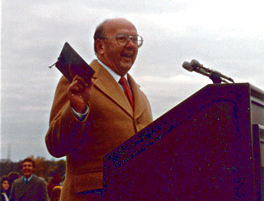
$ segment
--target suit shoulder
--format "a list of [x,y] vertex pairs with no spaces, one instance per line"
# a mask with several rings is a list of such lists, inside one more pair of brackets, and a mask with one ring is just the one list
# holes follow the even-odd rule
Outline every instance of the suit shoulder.
[[13,183],[19,183],[23,181],[23,177],[21,176],[13,181],[15,182]]
[[35,182],[41,183],[45,183],[46,185],[46,180],[44,178],[36,176],[37,175],[33,175],[33,180],[34,178]]
[[22,176],[14,180],[13,185],[15,185],[19,184],[23,182],[23,177]]

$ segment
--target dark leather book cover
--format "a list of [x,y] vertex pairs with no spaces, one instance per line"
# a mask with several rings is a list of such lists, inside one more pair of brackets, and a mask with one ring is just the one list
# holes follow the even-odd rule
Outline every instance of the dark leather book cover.
[[94,73],[94,71],[69,44],[67,41],[64,45],[62,50],[55,65],[67,79],[71,82],[74,76],[77,75],[81,76],[83,78],[87,81],[90,81]]

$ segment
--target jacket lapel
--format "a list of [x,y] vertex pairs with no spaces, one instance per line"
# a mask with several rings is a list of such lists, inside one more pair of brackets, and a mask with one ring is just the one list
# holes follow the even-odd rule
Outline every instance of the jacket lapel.
[[98,88],[100,90],[116,103],[118,105],[122,108],[132,117],[133,117],[133,110],[126,96],[118,84],[108,72],[95,60],[89,65],[95,70],[95,74],[93,76],[93,80],[94,86]]
[[145,104],[145,100],[143,96],[143,94],[140,89],[140,87],[128,73],[128,80],[132,89],[134,98],[134,104],[135,108],[134,113],[134,118],[136,119],[144,112],[145,106],[144,108]]

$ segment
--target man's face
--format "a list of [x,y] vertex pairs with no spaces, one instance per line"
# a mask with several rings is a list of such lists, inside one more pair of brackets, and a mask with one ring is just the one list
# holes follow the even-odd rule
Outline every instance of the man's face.
[[135,60],[138,52],[138,46],[130,40],[129,40],[127,44],[123,45],[121,45],[117,42],[116,37],[119,35],[124,34],[133,35],[133,36],[137,35],[137,31],[133,24],[125,20],[121,19],[117,19],[117,20],[110,22],[106,25],[104,30],[106,39],[102,41],[102,50],[103,52],[102,57],[103,63],[110,67],[113,71],[122,76],[126,74],[130,69],[134,63]]
[[33,174],[34,170],[33,164],[31,162],[27,161],[23,163],[22,166],[22,171],[23,175],[27,178],[31,176]]

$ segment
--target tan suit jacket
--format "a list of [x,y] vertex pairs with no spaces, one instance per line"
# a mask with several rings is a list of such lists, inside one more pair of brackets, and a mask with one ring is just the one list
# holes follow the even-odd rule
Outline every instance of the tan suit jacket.
[[91,96],[88,104],[90,109],[88,115],[83,121],[79,121],[73,114],[66,92],[69,84],[65,77],[61,78],[57,87],[53,104],[50,116],[50,124],[49,129],[46,135],[46,144],[49,151],[53,156],[58,157],[66,156],[66,177],[62,192],[62,200],[81,200],[79,193],[85,191],[103,188],[103,159],[104,155],[125,141],[152,122],[152,115],[150,105],[146,97],[130,75],[128,75],[128,80],[132,89],[135,104],[134,111],[124,93],[118,84],[109,73],[106,69],[105,69],[95,60],[90,65],[95,71],[93,78],[94,85],[91,90]]

